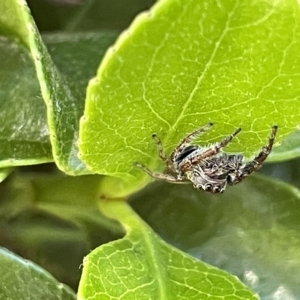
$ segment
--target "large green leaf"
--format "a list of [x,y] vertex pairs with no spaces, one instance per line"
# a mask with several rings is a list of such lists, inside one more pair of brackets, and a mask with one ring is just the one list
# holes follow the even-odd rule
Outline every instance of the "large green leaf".
[[46,271],[29,261],[25,260],[1,247],[0,249],[0,263],[1,267],[0,278],[0,295],[1,299],[36,300],[46,299],[49,300],[75,300],[77,295],[66,286],[60,283]]
[[300,47],[300,10],[298,2],[294,0],[280,1],[262,1],[258,0],[244,1],[204,1],[164,0],[157,3],[152,10],[139,16],[128,30],[122,34],[115,46],[108,51],[98,71],[97,77],[90,82],[87,94],[85,114],[81,121],[80,141],[81,157],[93,171],[120,178],[126,186],[116,191],[117,195],[125,194],[142,186],[146,175],[132,167],[133,161],[140,161],[152,168],[159,168],[156,149],[151,138],[151,133],[157,133],[169,152],[185,134],[211,121],[215,122],[215,129],[204,136],[202,141],[214,142],[229,134],[238,127],[242,127],[243,131],[228,147],[228,151],[241,151],[248,157],[259,150],[266,141],[273,123],[279,125],[278,141],[294,129],[299,122],[300,109],[299,102],[300,91],[299,87],[300,73],[299,55]]
[[133,196],[130,203],[133,207],[149,224],[154,230],[167,241],[203,261],[225,270],[238,277],[250,288],[259,294],[262,300],[273,299],[300,299],[300,258],[299,254],[300,244],[300,191],[293,186],[261,176],[252,176],[238,185],[227,189],[223,195],[213,195],[195,190],[192,186],[175,185],[163,183],[155,183]]
[[162,241],[129,207],[124,201],[105,201],[100,203],[100,207],[106,215],[120,221],[128,233],[123,239],[104,245],[95,250],[86,257],[78,294],[81,299],[176,299],[258,299],[234,277],[222,271],[196,260]]

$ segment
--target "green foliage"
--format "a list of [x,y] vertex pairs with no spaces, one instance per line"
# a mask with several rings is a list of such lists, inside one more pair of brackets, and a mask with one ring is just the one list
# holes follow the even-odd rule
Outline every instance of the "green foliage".
[[[269,295],[282,293],[282,299],[289,299],[293,294],[297,298],[300,293],[300,283],[298,273],[300,266],[299,254],[300,242],[299,224],[300,214],[300,194],[298,189],[285,183],[261,176],[252,176],[241,184],[228,189],[221,198],[207,193],[201,194],[193,188],[180,185],[175,186],[159,183],[153,184],[132,197],[130,202],[134,210],[159,234],[182,250],[215,266],[226,269],[231,273],[236,274],[252,289],[258,292],[261,299],[268,299]],[[281,292],[280,285],[286,287]]]
[[0,170],[0,184],[13,170],[13,168],[3,168],[1,169]]
[[127,235],[122,239],[100,247],[91,253],[85,260],[83,273],[79,290],[79,298],[88,299],[98,295],[99,299],[113,298],[126,299],[201,299],[209,295],[210,299],[217,299],[225,296],[231,299],[258,299],[234,277],[222,271],[196,260],[165,243],[122,201],[100,202],[100,208],[109,217],[120,220],[127,231]]
[[[100,67],[96,78],[90,82],[87,93],[85,116],[81,121],[81,157],[95,172],[115,176],[128,181],[130,186],[144,183],[144,174],[132,169],[132,161],[142,161],[155,168],[159,166],[155,148],[150,137],[153,132],[157,133],[169,151],[184,134],[211,121],[215,123],[215,130],[203,137],[203,141],[215,141],[230,133],[239,126],[244,129],[236,141],[228,146],[228,151],[240,151],[249,157],[263,145],[273,124],[279,124],[278,139],[292,131],[299,122],[299,90],[296,83],[300,80],[300,65],[294,62],[300,47],[300,36],[294,33],[300,29],[299,18],[293,15],[300,16],[299,6],[294,0],[267,4],[259,1],[242,2],[224,1],[219,5],[211,5],[210,9],[205,13],[208,4],[204,1],[183,1],[161,1],[149,12],[140,15],[126,32],[122,34],[113,48],[107,52]],[[288,84],[296,88],[287,91]],[[139,181],[135,183],[133,176],[137,177]]]
[[[299,219],[299,159],[287,164],[275,164],[264,170],[269,175],[277,175],[294,185],[255,175],[219,196],[197,191],[190,186],[176,186],[164,183],[156,183],[141,190],[151,179],[132,165],[134,161],[141,161],[154,170],[163,170],[151,137],[154,132],[159,135],[168,154],[185,134],[210,121],[215,123],[214,129],[200,138],[199,144],[214,143],[241,126],[243,130],[225,150],[229,152],[241,152],[247,157],[253,156],[266,142],[272,125],[276,123],[279,127],[276,146],[268,161],[278,162],[299,157],[299,131],[293,131],[299,123],[300,37],[300,9],[296,0],[276,1],[208,1],[160,0],[149,10],[139,15],[129,24],[134,15],[150,6],[150,1],[86,1],[77,6],[67,1],[43,1],[28,0],[40,28],[48,29],[49,11],[53,12],[52,25],[58,32],[41,35],[25,0],[1,0],[0,5],[0,169],[0,245],[40,265],[25,261],[4,249],[0,249],[0,299],[74,299],[76,293],[58,283],[62,282],[77,290],[80,276],[79,299],[137,298],[142,299],[257,299],[256,292],[263,300],[272,297],[299,298]],[[64,175],[53,166],[31,166],[53,161]],[[129,207],[125,198],[158,235]],[[86,255],[82,271],[78,268]],[[64,174],[86,176],[69,177]]]
[[0,291],[2,299],[14,299],[25,300],[29,299],[36,300],[44,299],[53,300],[75,300],[76,296],[68,287],[60,283],[48,273],[33,263],[25,260],[4,249],[0,248],[0,261],[1,265],[0,282]]
[[[5,128],[6,144],[6,149],[17,139],[17,149],[23,147],[18,154],[3,150],[5,155],[21,160],[20,164],[24,164],[23,160],[41,157],[36,163],[50,160],[51,150],[48,143],[51,138],[53,158],[59,168],[69,174],[86,173],[85,165],[77,157],[78,122],[83,110],[84,103],[83,99],[87,82],[105,50],[115,39],[116,33],[111,32],[85,35],[57,35],[53,38],[48,37],[49,42],[48,49],[43,42],[27,7],[26,2],[22,1],[3,1],[0,5],[1,10],[20,17],[13,21],[21,28],[28,27],[26,34],[19,29],[15,35],[28,47],[29,53],[24,54],[24,50],[20,45],[18,49],[14,49],[15,54],[24,64],[28,63],[30,53],[35,67],[37,78],[32,75],[32,62],[28,68],[29,78],[25,77],[19,87],[19,91],[9,99],[15,106],[21,102],[24,89],[27,93],[29,84],[33,86],[28,98],[36,102],[38,108],[35,112],[36,116],[31,114],[32,102],[23,113],[30,116],[24,120],[20,120],[18,114],[12,114],[24,126],[21,131],[24,132],[21,136],[13,137],[11,142],[12,130],[16,131],[16,125],[10,130]],[[6,53],[2,54],[3,61],[7,63],[7,68],[12,72],[11,76],[15,78],[20,75],[14,67],[16,63],[12,56],[8,61],[6,54],[14,46],[12,42],[5,41],[5,47]],[[47,106],[47,119],[45,109],[40,108],[42,104],[40,100],[41,96],[37,88],[39,83],[41,94]],[[80,62],[82,58],[86,57],[84,67],[79,74],[80,65],[74,65],[74,60]],[[2,22],[10,28],[10,23],[4,13]],[[8,105],[6,109],[10,112],[12,106]],[[17,64],[18,68],[24,69],[23,65]],[[2,31],[6,33],[6,27],[2,26]],[[81,47],[76,47],[74,52],[74,46],[78,43]],[[92,55],[97,48],[97,56]],[[74,56],[69,56],[71,50]],[[32,125],[30,119],[34,120]],[[93,47],[89,48],[92,42]],[[33,131],[30,135],[28,131]],[[10,147],[15,148],[14,144]],[[48,122],[49,133],[47,128]]]

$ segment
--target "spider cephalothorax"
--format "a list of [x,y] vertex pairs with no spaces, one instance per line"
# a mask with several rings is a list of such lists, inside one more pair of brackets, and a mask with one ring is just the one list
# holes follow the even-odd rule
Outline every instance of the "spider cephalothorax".
[[273,126],[271,132],[268,142],[259,153],[252,161],[246,162],[241,154],[227,154],[221,151],[241,130],[241,127],[221,141],[208,147],[202,147],[190,144],[198,135],[210,128],[214,124],[208,123],[207,125],[198,129],[185,137],[172,152],[169,158],[165,154],[160,140],[155,134],[152,136],[156,143],[158,148],[160,158],[165,162],[166,166],[164,173],[151,172],[147,167],[139,163],[135,163],[136,166],[142,169],[152,177],[174,183],[186,183],[191,182],[195,188],[214,193],[222,193],[225,189],[227,184],[232,185],[237,184],[254,171],[258,170],[271,152],[277,130],[277,126]]

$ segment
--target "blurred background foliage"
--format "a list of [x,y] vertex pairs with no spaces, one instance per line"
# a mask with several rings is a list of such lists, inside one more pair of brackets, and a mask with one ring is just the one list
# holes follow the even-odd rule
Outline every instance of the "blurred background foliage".
[[[0,185],[1,204],[0,241],[1,245],[8,248],[24,257],[36,262],[54,274],[59,281],[67,283],[76,291],[81,272],[78,268],[82,262],[82,258],[94,248],[103,243],[122,236],[124,231],[115,223],[105,223],[97,209],[93,204],[86,205],[89,199],[95,199],[100,176],[84,176],[77,179],[67,177],[58,170],[54,164],[50,163],[32,166],[20,167]],[[143,0],[27,0],[34,18],[41,33],[68,32],[95,32],[99,30],[119,31],[126,29],[138,13],[148,9],[153,5],[155,1]],[[206,214],[215,209],[216,200],[212,200],[208,206],[204,199],[196,203],[197,195],[194,190],[189,190],[192,198],[183,215],[181,205],[185,205],[174,197],[172,203],[165,203],[167,211],[161,206],[160,212],[152,214],[150,210],[157,210],[158,202],[163,202],[164,196],[174,192],[180,195],[182,187],[173,188],[165,184],[148,185],[147,190],[134,195],[130,199],[134,207],[164,239],[188,252],[193,253],[196,247],[195,242],[200,243],[206,240],[209,232],[203,232],[202,228],[206,226],[204,221],[199,222],[199,214],[203,220]],[[300,188],[300,157],[292,160],[278,163],[266,163],[259,173],[278,179]],[[163,191],[162,196],[151,201],[151,193],[157,191]],[[165,222],[157,222],[158,215],[162,216],[169,214]],[[210,258],[208,262],[223,267],[217,261]],[[90,192],[84,195],[79,195],[81,188]],[[76,197],[68,195],[71,187]],[[220,209],[214,217],[218,220]],[[234,204],[230,203],[228,207],[229,211]],[[53,207],[49,204],[53,199]],[[210,230],[216,231],[215,227]]]

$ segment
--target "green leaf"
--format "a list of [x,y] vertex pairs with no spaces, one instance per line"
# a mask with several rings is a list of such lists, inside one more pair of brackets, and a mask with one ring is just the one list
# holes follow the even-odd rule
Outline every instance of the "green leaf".
[[0,295],[1,299],[36,300],[46,299],[49,300],[61,300],[76,299],[76,296],[72,290],[59,282],[47,272],[38,266],[31,262],[23,259],[3,248],[0,248],[0,263],[1,267],[0,278]]
[[35,65],[37,75],[40,85],[42,94],[47,106],[48,125],[50,132],[50,138],[53,150],[53,156],[56,163],[60,169],[67,173],[73,174],[85,171],[85,166],[77,158],[77,148],[76,143],[77,137],[76,132],[78,120],[82,111],[82,107],[67,83],[64,81],[53,62],[43,42],[25,1],[24,0],[18,1],[10,1],[12,6],[14,6],[16,11],[20,11],[20,17],[18,21],[28,30],[26,38],[26,44],[29,48]]
[[4,180],[10,175],[13,170],[13,168],[2,168],[4,169],[0,169],[0,183]]
[[[21,30],[12,30],[27,46],[31,52],[38,77],[37,82],[27,51],[23,48],[5,40],[7,44],[5,51],[2,55],[6,64],[3,70],[3,93],[0,97],[6,100],[4,110],[5,121],[3,125],[3,143],[2,154],[3,166],[36,163],[52,160],[52,150],[49,143],[49,135],[46,124],[49,123],[50,136],[53,149],[54,158],[58,166],[64,171],[71,174],[84,173],[88,172],[83,164],[77,157],[77,142],[79,118],[82,114],[86,85],[88,81],[93,75],[99,62],[99,58],[116,37],[116,32],[107,32],[80,34],[61,34],[44,37],[49,48],[50,56],[37,30],[24,1],[15,1],[1,1],[0,10],[8,8],[7,13],[18,17],[15,23],[9,22],[8,18],[0,15],[0,30],[8,35],[8,27],[15,26]],[[46,113],[39,90],[38,83],[40,84],[42,93],[47,105],[48,121],[46,119]],[[26,75],[19,79],[20,73]],[[7,53],[13,49],[13,54]]]
[[265,164],[263,168],[260,170],[260,174],[261,173],[272,178],[288,183],[294,186],[299,189],[300,189],[300,180],[299,182],[300,174],[300,167],[299,169],[300,162],[300,158],[290,160],[279,163],[275,163]]
[[36,78],[34,67],[26,49],[22,46],[16,44],[3,36],[0,40],[0,59],[1,63],[0,74],[0,87],[1,117],[0,130],[1,134],[0,143],[0,167],[34,164],[53,161],[46,116],[46,109],[41,96],[37,79]]
[[26,2],[22,1],[12,1],[12,6],[15,6],[16,11],[21,11],[19,22],[28,28],[26,44],[29,46],[35,65],[38,79],[41,87],[41,91],[48,108],[48,124],[50,132],[50,138],[53,149],[53,153],[54,159],[59,168],[68,173],[74,173],[84,171],[85,167],[77,158],[77,149],[75,141],[77,140],[76,134],[77,124],[82,108],[76,101],[76,99],[68,84],[63,81],[50,56],[41,38],[29,11]]
[[[84,257],[93,249],[104,243],[123,236],[123,229],[114,221],[108,219],[100,213],[95,203],[99,196],[98,186],[101,176],[85,176],[69,177],[58,175],[52,176],[39,174],[22,174],[15,173],[0,185],[0,223],[1,245],[35,262],[47,270],[60,281],[65,283],[77,290],[77,288],[81,272],[80,266]],[[0,296],[0,299],[7,299]]]
[[274,148],[270,156],[270,157],[269,161],[276,162],[284,161],[285,160],[289,160],[300,156],[300,130],[296,130],[283,139],[280,145],[280,146]]
[[195,257],[235,275],[264,300],[271,299],[300,299],[300,282],[299,278],[300,260],[299,252],[300,244],[300,191],[292,186],[276,180],[261,176],[251,176],[238,185],[227,189],[223,195],[214,195],[198,191],[191,186],[181,185],[174,185],[160,182],[150,185],[145,189],[130,198],[130,203],[137,213],[161,236],[170,243]]
[[251,156],[265,144],[272,125],[276,123],[279,127],[277,142],[294,129],[299,122],[300,109],[299,104],[299,94],[300,66],[298,59],[300,48],[300,37],[298,33],[300,25],[300,11],[298,2],[294,0],[282,1],[244,1],[224,0],[216,2],[173,0],[164,0],[157,3],[150,12],[144,13],[137,17],[129,29],[121,35],[115,46],[108,51],[98,71],[97,76],[88,87],[84,117],[81,121],[80,144],[81,159],[95,172],[120,178],[126,184],[123,191],[117,190],[119,196],[142,187],[146,175],[132,167],[133,161],[140,161],[155,169],[159,168],[158,163],[157,151],[151,139],[151,133],[157,133],[168,152],[188,133],[212,120],[216,127],[201,140],[215,142],[231,133],[238,127],[242,127],[243,131],[227,148],[229,152],[243,152],[247,158]]
[[0,3],[0,8],[1,12],[0,19],[0,33],[7,36],[19,39],[23,44],[29,47],[28,30],[22,21],[23,17],[23,6],[27,6],[24,0],[18,1],[18,5],[16,0],[11,1],[7,0],[2,0]]
[[119,220],[127,231],[127,235],[122,239],[99,247],[87,256],[84,263],[83,273],[78,292],[80,299],[110,299],[114,298],[123,299],[198,299],[206,298],[213,299],[258,299],[234,277],[225,272],[203,263],[183,253],[162,241],[129,207],[124,201],[103,201],[99,204],[102,211],[109,217]]

